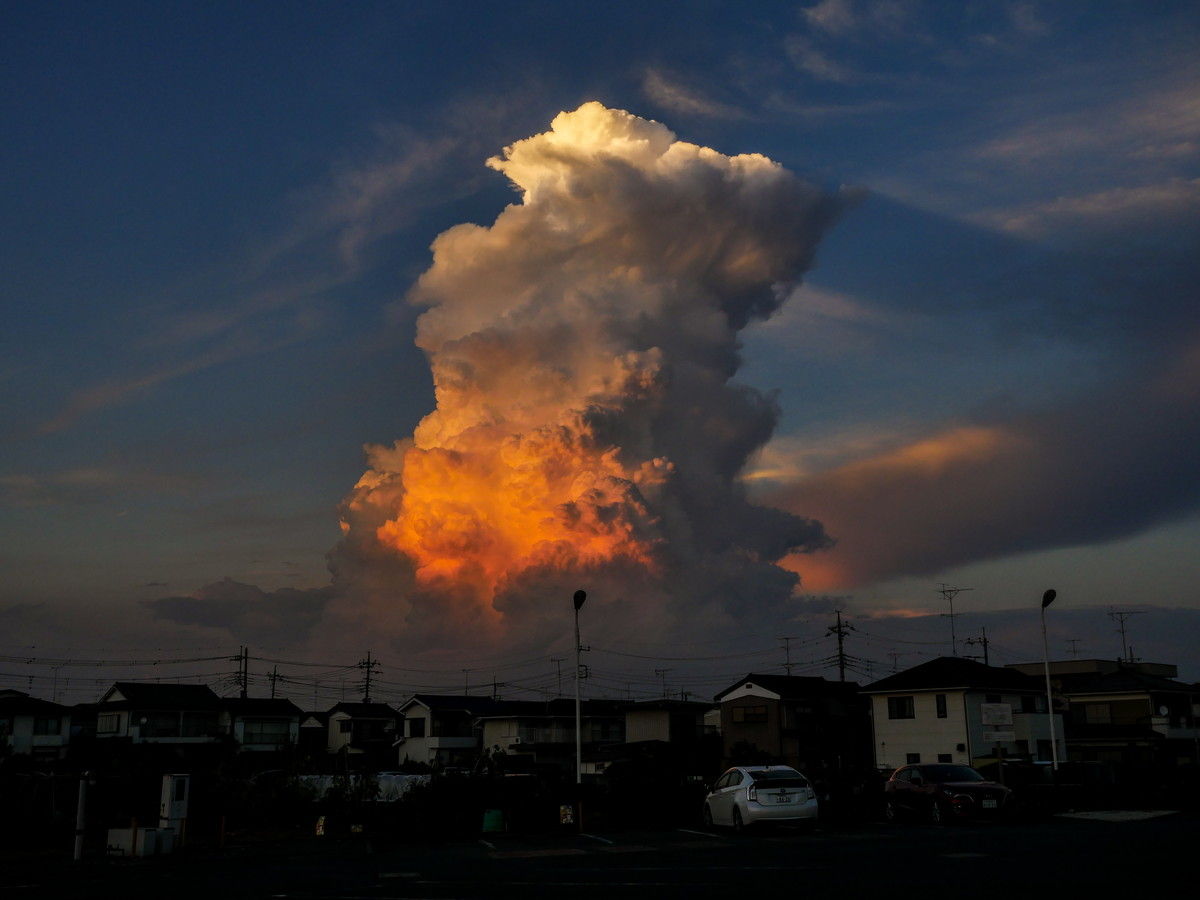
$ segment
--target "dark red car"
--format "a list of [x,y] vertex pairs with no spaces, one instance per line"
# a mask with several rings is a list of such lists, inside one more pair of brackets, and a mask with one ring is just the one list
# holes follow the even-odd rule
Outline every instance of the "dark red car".
[[884,786],[885,818],[892,822],[905,815],[922,818],[935,824],[966,818],[997,818],[1004,814],[1012,793],[1009,788],[988,780],[970,766],[938,763],[908,765],[896,770]]

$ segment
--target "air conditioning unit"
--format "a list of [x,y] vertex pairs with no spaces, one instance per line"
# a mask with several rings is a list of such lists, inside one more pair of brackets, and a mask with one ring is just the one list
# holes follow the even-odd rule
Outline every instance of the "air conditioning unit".
[[522,743],[522,738],[518,736],[511,738],[510,745],[518,745]]

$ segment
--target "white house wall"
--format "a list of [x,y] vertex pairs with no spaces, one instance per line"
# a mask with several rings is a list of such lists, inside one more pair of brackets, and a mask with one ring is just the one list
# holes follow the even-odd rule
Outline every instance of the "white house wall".
[[654,740],[670,742],[670,712],[666,710],[635,710],[625,714],[626,742],[631,743]]
[[[872,695],[872,719],[874,728],[875,756],[876,766],[893,769],[906,764],[908,754],[920,754],[921,763],[937,763],[939,754],[949,754],[954,763],[970,764],[969,752],[957,750],[958,744],[967,744],[964,697],[962,692],[945,692],[948,715],[944,718],[937,718],[935,693],[914,693],[910,694]],[[888,719],[888,696],[913,696],[914,719]]]

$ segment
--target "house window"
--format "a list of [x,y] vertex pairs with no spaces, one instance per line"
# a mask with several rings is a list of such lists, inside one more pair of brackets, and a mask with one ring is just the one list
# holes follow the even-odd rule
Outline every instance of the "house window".
[[97,734],[111,734],[115,733],[119,730],[120,716],[116,713],[104,713],[97,716]]
[[36,735],[58,735],[61,731],[61,719],[58,717],[35,717],[33,733]]
[[5,737],[12,734],[12,719],[9,717],[0,717],[0,737]]
[[911,719],[915,718],[914,700],[912,696],[888,697],[888,719]]
[[422,718],[413,718],[408,720],[408,737],[424,738],[426,734],[426,719]]
[[936,712],[937,718],[947,718],[947,699],[945,694],[935,694]]
[[1111,707],[1109,703],[1105,702],[1099,703],[1090,703],[1084,704],[1084,719],[1086,724],[1110,724],[1112,720]]
[[747,724],[760,723],[766,723],[768,720],[768,711],[766,706],[748,706],[744,707],[734,707],[733,712],[732,719],[734,723],[743,723]]
[[174,713],[166,712],[151,712],[142,717],[140,732],[141,737],[180,737],[180,716]]
[[1052,760],[1053,756],[1051,742],[1045,739],[1039,739],[1037,742],[1037,756],[1039,760],[1044,761]]
[[940,753],[937,758],[938,763],[952,763],[953,761],[952,754],[946,753]]
[[1032,713],[1036,712],[1036,696],[1032,695],[1025,695],[1021,697],[1021,713]]
[[243,729],[243,744],[259,746],[279,746],[288,744],[290,740],[290,729],[288,720],[265,720],[249,719],[244,722]]
[[186,737],[206,737],[215,734],[217,730],[217,718],[215,714],[204,712],[185,712],[182,717],[181,736]]
[[921,753],[907,753],[906,756],[906,764],[919,764],[921,761]]

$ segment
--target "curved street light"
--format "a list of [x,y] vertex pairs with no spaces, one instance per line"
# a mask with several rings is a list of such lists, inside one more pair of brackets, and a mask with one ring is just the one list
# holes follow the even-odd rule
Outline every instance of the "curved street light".
[[1057,595],[1055,589],[1049,589],[1043,593],[1041,605],[1041,624],[1043,640],[1045,682],[1046,686],[1047,708],[1049,720],[1051,749],[1052,755],[1052,769],[1056,774],[1058,769],[1058,759],[1050,676],[1045,611],[1048,606],[1054,601]]
[[581,666],[580,655],[582,648],[580,640],[579,613],[587,597],[585,590],[577,590],[573,595],[575,638],[575,731],[576,753],[576,782],[578,786],[582,781],[582,751],[581,728]]

